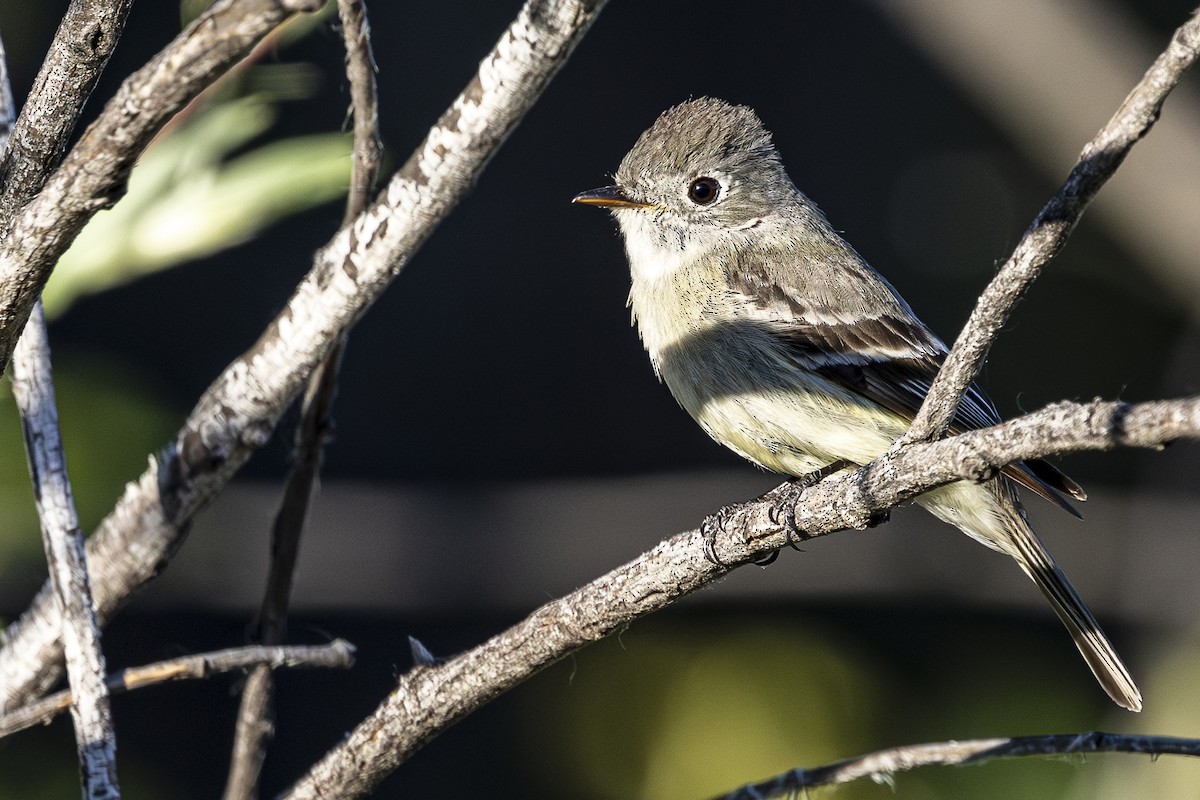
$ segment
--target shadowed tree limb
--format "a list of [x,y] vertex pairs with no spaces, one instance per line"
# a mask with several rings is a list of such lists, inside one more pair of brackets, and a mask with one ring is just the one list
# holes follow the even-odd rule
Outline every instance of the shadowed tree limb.
[[811,769],[795,769],[766,780],[742,787],[713,800],[766,800],[779,797],[795,797],[812,788],[841,784],[864,778],[886,783],[897,773],[924,766],[977,764],[990,759],[1041,756],[1045,757],[1099,753],[1128,753],[1145,754],[1155,757],[1162,755],[1200,756],[1200,740],[1173,737],[1113,734],[1100,732],[969,740],[904,746],[876,751],[862,756]]
[[[116,740],[107,688],[99,622],[94,611],[84,548],[60,434],[47,328],[39,300],[14,350],[11,374],[13,395],[20,417],[51,584],[63,615],[61,635],[72,698],[71,709],[84,797],[92,798],[120,798],[116,764]],[[7,57],[0,42],[0,222],[0,241],[6,237],[13,210],[40,189],[48,172],[54,167],[110,55],[123,26],[131,2],[102,3],[74,2],[64,16],[30,96],[29,113],[15,124],[15,107],[7,73]]]
[[167,48],[127,79],[33,199],[18,210],[5,231],[6,237],[0,247],[0,370],[7,365],[17,338],[53,267],[89,219],[98,211],[111,206],[123,193],[129,171],[154,134],[179,110],[251,49],[258,40],[295,12],[317,10],[321,0],[219,0],[188,26]]

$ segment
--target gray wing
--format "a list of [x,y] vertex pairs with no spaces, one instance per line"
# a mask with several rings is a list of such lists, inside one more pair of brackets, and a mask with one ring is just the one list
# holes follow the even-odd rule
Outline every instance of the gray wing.
[[[802,272],[796,280],[753,264],[729,271],[731,286],[751,300],[799,364],[910,421],[914,418],[947,354],[945,345],[918,319],[890,285],[861,260],[849,263],[807,265],[814,273],[807,282]],[[1039,459],[1008,465],[1001,473],[1079,518],[1081,514],[1064,500],[1059,491],[1082,501],[1087,497],[1079,485],[1048,462]],[[1002,420],[984,391],[972,383],[951,421],[951,434],[998,425]]]

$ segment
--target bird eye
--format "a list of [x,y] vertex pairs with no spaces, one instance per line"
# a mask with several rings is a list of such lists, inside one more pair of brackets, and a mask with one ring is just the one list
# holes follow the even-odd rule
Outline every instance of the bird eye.
[[699,205],[706,205],[710,204],[716,200],[719,194],[721,188],[720,184],[716,179],[709,177],[699,177],[692,182],[688,189],[688,196],[690,200]]

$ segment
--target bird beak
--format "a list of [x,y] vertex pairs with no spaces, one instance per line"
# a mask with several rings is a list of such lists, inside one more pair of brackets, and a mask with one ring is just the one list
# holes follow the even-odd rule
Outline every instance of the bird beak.
[[571,202],[610,208],[650,208],[650,204],[631,199],[620,186],[607,186],[583,192],[574,197]]

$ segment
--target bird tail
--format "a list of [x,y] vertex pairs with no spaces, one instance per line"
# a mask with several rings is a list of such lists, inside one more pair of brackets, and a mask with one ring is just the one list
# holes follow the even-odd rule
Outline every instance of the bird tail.
[[1088,608],[1050,554],[1046,550],[1027,521],[1014,486],[1008,479],[1002,477],[981,485],[967,482],[952,483],[921,496],[917,501],[936,516],[954,525],[981,543],[1013,557],[1048,600],[1098,681],[1115,703],[1132,711],[1140,711],[1142,704],[1141,694],[1113,646]]
[[1112,644],[1087,606],[1053,558],[1046,550],[1026,520],[1019,506],[1014,505],[1005,510],[1013,512],[1005,514],[1005,528],[1013,548],[1012,554],[1022,569],[1033,581],[1050,603],[1099,683],[1115,703],[1131,711],[1141,711],[1142,695]]

